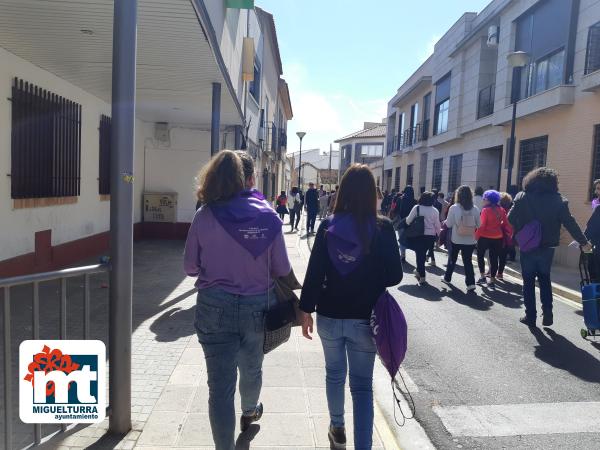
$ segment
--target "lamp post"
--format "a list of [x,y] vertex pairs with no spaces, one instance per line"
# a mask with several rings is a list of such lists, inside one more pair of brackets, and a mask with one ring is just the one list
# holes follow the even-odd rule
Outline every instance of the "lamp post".
[[511,102],[513,106],[511,126],[511,133],[509,145],[508,159],[507,192],[512,184],[512,176],[514,163],[515,147],[516,112],[519,95],[520,86],[517,86],[516,79],[517,71],[521,71],[523,67],[527,66],[529,60],[529,56],[526,52],[520,51],[508,53],[507,58],[509,66],[513,68],[511,88]]
[[301,164],[302,150],[302,141],[304,137],[306,134],[306,132],[299,131],[296,133],[299,138],[300,141],[299,154],[298,177],[298,187],[300,190],[302,186],[301,183],[301,168],[302,162]]

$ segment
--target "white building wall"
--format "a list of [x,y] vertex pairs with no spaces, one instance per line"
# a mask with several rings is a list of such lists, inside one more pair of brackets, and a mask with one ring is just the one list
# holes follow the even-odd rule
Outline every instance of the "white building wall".
[[[109,215],[110,205],[108,201],[101,201],[98,190],[99,162],[99,121],[102,114],[110,115],[111,109],[109,105],[96,97],[42,69],[0,48],[0,102],[4,105],[0,110],[0,192],[0,214],[2,229],[0,236],[0,261],[34,251],[34,236],[37,231],[52,229],[52,245],[57,245],[107,231],[109,227]],[[78,103],[82,105],[81,152],[81,194],[75,204],[21,209],[13,209],[10,177],[6,176],[11,170],[11,105],[9,100],[14,77],[18,77]],[[136,121],[135,193],[136,199],[134,215],[134,221],[138,223],[141,219],[141,194],[144,181],[143,166],[144,123]]]

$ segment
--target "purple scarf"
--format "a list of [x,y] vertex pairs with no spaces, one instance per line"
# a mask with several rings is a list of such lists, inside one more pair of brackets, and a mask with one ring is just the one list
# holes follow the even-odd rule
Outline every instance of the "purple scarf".
[[251,191],[244,191],[227,202],[209,206],[212,212],[218,222],[232,238],[248,251],[255,259],[268,248],[282,229],[282,223],[276,213],[268,204],[260,192],[253,190]]
[[[326,237],[329,256],[334,266],[342,276],[346,276],[357,268],[365,254],[358,230],[358,225],[355,219],[349,214],[339,214],[330,217]],[[373,220],[367,227],[368,238],[370,242],[375,230],[375,221]]]

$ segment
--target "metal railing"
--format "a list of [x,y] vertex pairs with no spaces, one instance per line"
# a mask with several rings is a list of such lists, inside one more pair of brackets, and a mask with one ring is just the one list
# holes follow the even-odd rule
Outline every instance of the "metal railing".
[[477,119],[479,119],[493,114],[494,110],[495,84],[492,84],[484,88],[479,91],[478,98]]
[[[60,280],[60,286],[59,339],[67,339],[67,279],[80,276],[84,276],[83,327],[84,339],[89,339],[90,329],[89,311],[90,307],[90,275],[108,272],[111,267],[107,264],[99,264],[97,265],[85,266],[49,272],[0,279],[0,287],[4,294],[4,335],[3,339],[4,347],[4,411],[5,427],[4,431],[5,449],[10,450],[12,446],[12,389],[11,376],[12,358],[11,335],[11,288],[16,286],[33,285],[32,311],[32,339],[39,339],[40,320],[39,307],[39,291],[40,283]],[[42,439],[41,432],[41,424],[33,424],[35,445],[39,445]],[[61,425],[62,432],[66,430],[66,424]]]
[[402,146],[403,149],[411,147],[417,143],[421,142],[423,136],[422,135],[421,123],[417,123],[414,127],[411,127],[405,130],[403,135]]

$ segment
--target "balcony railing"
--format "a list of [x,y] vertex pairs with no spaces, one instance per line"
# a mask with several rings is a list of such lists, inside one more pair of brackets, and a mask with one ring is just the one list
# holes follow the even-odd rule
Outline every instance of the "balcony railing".
[[478,100],[477,119],[483,118],[493,114],[494,110],[495,84],[492,84],[480,90],[478,96]]
[[422,126],[420,122],[413,127],[406,129],[403,134],[402,145],[402,149],[410,148],[423,140]]

